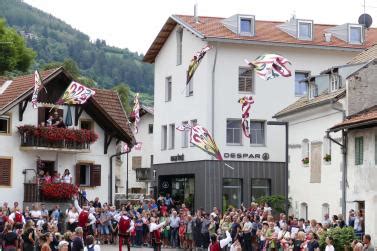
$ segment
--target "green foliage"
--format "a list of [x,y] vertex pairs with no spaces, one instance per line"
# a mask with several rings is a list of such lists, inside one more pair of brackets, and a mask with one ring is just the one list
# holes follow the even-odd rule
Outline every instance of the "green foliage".
[[34,49],[38,54],[35,67],[38,68],[51,62],[62,62],[66,59],[69,58],[76,62],[80,73],[98,83],[99,87],[110,88],[119,83],[128,83],[133,91],[152,94],[153,92],[153,65],[142,63],[142,56],[137,53],[130,52],[128,49],[124,49],[108,46],[104,40],[98,40],[91,42],[88,36],[60,20],[44,12],[32,7],[20,0],[0,0],[0,16],[4,17],[12,28],[13,27],[26,38],[28,46]]
[[267,203],[270,207],[278,213],[286,212],[285,211],[285,197],[281,195],[272,195],[270,196],[263,196],[257,199],[255,202],[259,204],[263,204]]
[[115,86],[114,85],[113,89],[116,90],[119,96],[123,106],[127,114],[130,114],[131,110],[132,110],[131,105],[132,100],[133,102],[133,97],[131,96],[131,92],[129,86],[125,84],[119,84]]
[[24,40],[15,30],[8,27],[3,19],[0,19],[0,75],[2,75],[6,72],[19,71],[23,72],[27,71],[32,62],[36,55],[33,49],[27,48]]
[[325,250],[326,244],[325,240],[327,239],[325,238],[331,236],[334,240],[334,246],[335,250],[344,250],[345,245],[346,246],[350,246],[352,242],[355,238],[354,229],[351,227],[344,227],[342,228],[338,227],[334,227],[336,228],[331,228],[327,230],[327,231],[320,235],[320,239],[319,242],[321,250]]

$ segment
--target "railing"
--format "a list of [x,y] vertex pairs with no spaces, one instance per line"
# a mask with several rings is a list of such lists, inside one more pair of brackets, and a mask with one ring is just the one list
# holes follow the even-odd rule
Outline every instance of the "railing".
[[136,171],[136,180],[139,181],[143,182],[144,181],[149,181],[153,180],[152,173],[150,168],[139,168],[135,169]]
[[61,149],[84,150],[90,150],[90,144],[96,141],[98,137],[93,131],[76,129],[72,129],[51,127],[38,127],[27,125],[18,127],[19,133],[21,137],[21,147],[35,147],[56,148]]

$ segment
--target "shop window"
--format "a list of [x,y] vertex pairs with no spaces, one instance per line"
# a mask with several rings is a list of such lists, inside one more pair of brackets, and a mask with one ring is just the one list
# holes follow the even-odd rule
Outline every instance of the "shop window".
[[78,163],[76,166],[75,181],[76,185],[83,186],[87,186],[91,187],[100,186],[101,184],[101,165],[97,165],[90,163]]
[[271,180],[269,179],[251,179],[251,195],[252,201],[256,201],[258,199],[263,196],[270,196],[271,194]]
[[11,186],[11,177],[12,159],[10,158],[0,158],[0,186]]
[[0,115],[0,134],[10,134],[11,130],[11,117],[6,115],[2,115],[1,117]]
[[223,209],[224,213],[229,207],[239,208],[241,204],[242,200],[242,179],[223,178],[223,190],[222,194],[223,202]]

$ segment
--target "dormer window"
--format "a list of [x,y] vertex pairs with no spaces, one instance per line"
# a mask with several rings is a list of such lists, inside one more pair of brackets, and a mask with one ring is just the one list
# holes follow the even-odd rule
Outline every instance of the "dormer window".
[[349,25],[348,31],[349,37],[349,43],[354,44],[362,44],[363,42],[363,27],[364,26],[355,24],[356,25]]
[[307,20],[298,20],[297,23],[298,27],[297,32],[298,30],[298,39],[303,40],[312,40],[313,38],[313,21]]
[[314,84],[309,84],[309,99],[312,99],[318,96],[318,89],[316,85]]
[[239,27],[238,33],[241,35],[248,36],[254,36],[254,28],[255,20],[254,16],[239,16],[239,23],[238,27]]
[[338,90],[340,87],[340,79],[339,75],[335,74],[332,74],[330,78],[330,92],[332,92]]

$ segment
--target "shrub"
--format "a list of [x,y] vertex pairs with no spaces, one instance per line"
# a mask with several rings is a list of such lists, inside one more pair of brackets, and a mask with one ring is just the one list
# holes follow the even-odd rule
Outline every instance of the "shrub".
[[334,243],[333,243],[335,250],[345,250],[345,246],[350,246],[352,242],[355,238],[354,229],[351,227],[344,227],[342,228],[338,227],[334,227],[336,228],[331,228],[329,229],[321,235],[320,234],[320,238],[319,242],[321,250],[325,250],[326,245],[325,241],[326,237],[330,236],[334,239]]
[[264,204],[266,203],[278,213],[282,213],[285,212],[285,197],[281,195],[273,195],[269,196],[263,196],[257,199],[255,202],[259,204]]

